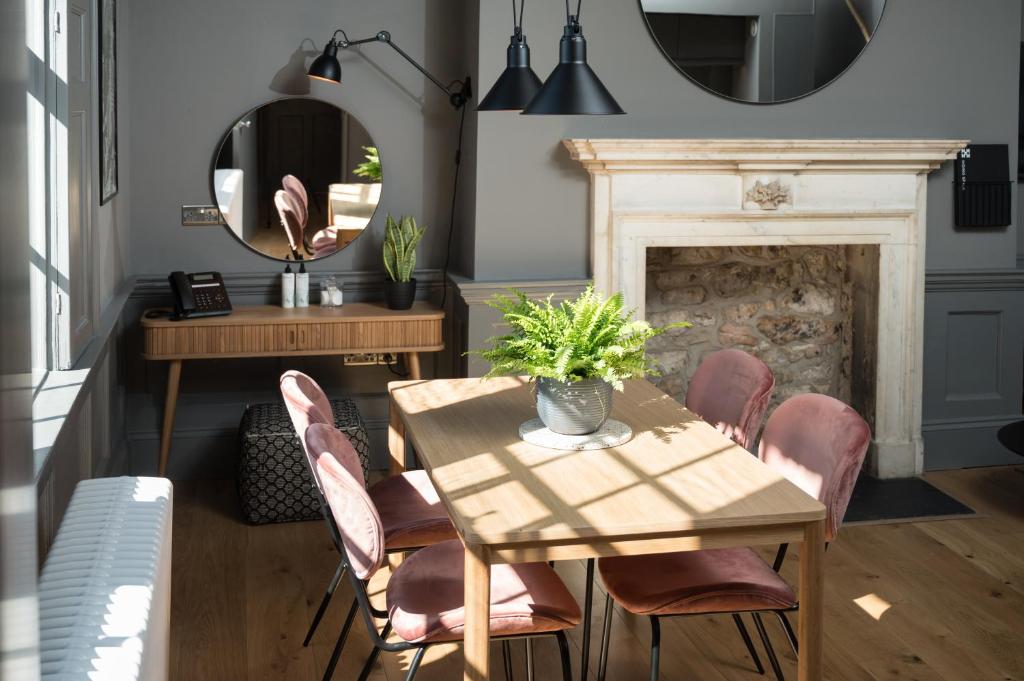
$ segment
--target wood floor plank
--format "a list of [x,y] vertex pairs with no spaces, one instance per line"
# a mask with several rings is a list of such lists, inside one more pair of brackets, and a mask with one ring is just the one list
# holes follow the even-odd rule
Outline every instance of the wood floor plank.
[[[979,518],[845,528],[826,554],[824,675],[830,681],[1024,681],[1024,656],[1019,629],[1024,604],[1024,466],[928,473],[927,480],[980,512]],[[310,648],[301,648],[302,638],[338,559],[322,522],[253,528],[241,522],[231,482],[178,483],[175,495],[171,678],[175,681],[206,679],[249,681],[286,678],[320,679],[351,599],[351,588],[343,582]],[[729,617],[698,617],[665,621],[662,628],[662,679],[699,679],[711,681],[750,681],[759,678]],[[649,677],[649,620],[616,609],[608,681],[631,681]],[[450,643],[430,649],[416,681],[448,681],[462,674],[462,646]],[[357,620],[333,680],[355,680],[371,647],[362,618]],[[552,640],[536,641],[537,681],[560,681],[557,648]],[[383,654],[371,674],[372,681],[402,681],[412,654]],[[605,594],[598,578],[595,593],[590,679],[596,678]],[[585,567],[582,561],[565,561],[555,567],[581,604],[585,587]],[[795,678],[795,660],[773,616],[765,620],[787,678]],[[523,642],[512,644],[515,679],[526,679]],[[570,632],[574,678],[578,679],[582,632],[580,628]],[[389,576],[385,568],[371,581],[370,590],[379,605]],[[492,646],[492,679],[504,679],[500,643]],[[796,556],[789,557],[782,574],[794,582]]]

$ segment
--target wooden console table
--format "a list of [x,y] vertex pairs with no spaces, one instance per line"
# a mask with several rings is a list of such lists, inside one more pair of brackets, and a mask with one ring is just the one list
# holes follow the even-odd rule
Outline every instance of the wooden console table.
[[237,306],[231,315],[172,321],[165,317],[150,317],[147,310],[141,321],[144,332],[144,359],[170,362],[159,455],[159,475],[164,476],[168,462],[183,360],[203,359],[337,355],[363,353],[403,353],[411,379],[421,378],[419,352],[435,352],[444,349],[442,326],[444,312],[428,303],[417,302],[412,309],[403,311],[388,310],[383,304],[351,303],[339,308],[308,307],[287,309],[275,306]]

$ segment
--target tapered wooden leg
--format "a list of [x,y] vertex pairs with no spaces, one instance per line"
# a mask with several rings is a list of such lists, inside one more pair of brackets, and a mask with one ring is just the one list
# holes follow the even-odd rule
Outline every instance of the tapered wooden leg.
[[170,360],[164,408],[163,422],[160,445],[158,471],[159,476],[164,477],[170,453],[172,435],[179,389],[182,364],[182,360]]
[[390,457],[389,470],[390,475],[398,475],[405,471],[406,465],[405,427],[393,398],[390,401],[388,444]]
[[415,352],[410,352],[405,354],[406,362],[410,380],[421,380],[421,370],[419,353]]
[[824,550],[825,540],[824,521],[806,524],[803,544],[800,549],[799,580],[799,638],[798,677],[799,681],[820,681],[823,677],[824,577]]
[[489,618],[490,596],[490,573],[489,550],[486,546],[465,545],[465,615],[464,644],[465,658],[464,681],[484,681],[488,679],[489,663]]

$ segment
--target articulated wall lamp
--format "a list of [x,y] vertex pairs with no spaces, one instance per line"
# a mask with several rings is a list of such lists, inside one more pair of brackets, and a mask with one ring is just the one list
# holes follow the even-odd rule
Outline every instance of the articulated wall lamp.
[[560,61],[535,97],[523,111],[523,115],[608,115],[625,113],[587,63],[587,47],[579,19],[582,0],[578,0],[575,16],[570,13],[569,0],[566,0],[566,23],[560,43]]
[[[323,53],[313,61],[308,71],[309,78],[340,84],[342,77],[342,69],[337,57],[338,48],[344,49],[372,42],[386,43],[447,95],[453,107],[460,110],[472,96],[471,81],[468,76],[462,81],[454,81],[448,85],[444,84],[392,41],[390,33],[386,31],[380,31],[373,37],[351,41],[343,29],[337,29],[324,49]],[[343,37],[340,41],[336,38],[339,34]]]
[[483,111],[521,110],[527,106],[541,88],[542,82],[530,66],[530,50],[522,29],[522,22],[525,0],[520,0],[521,4],[517,16],[515,0],[512,0],[514,31],[507,49],[507,66],[488,93],[479,103],[477,109]]

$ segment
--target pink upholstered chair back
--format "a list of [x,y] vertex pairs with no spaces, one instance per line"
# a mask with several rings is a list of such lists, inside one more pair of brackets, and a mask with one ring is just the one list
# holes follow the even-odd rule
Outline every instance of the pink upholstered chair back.
[[278,190],[274,196],[274,203],[278,213],[281,224],[285,232],[292,250],[297,251],[302,246],[304,229],[301,219],[301,211],[298,207],[296,199],[291,194],[284,190]]
[[689,383],[685,400],[685,406],[746,449],[753,451],[755,440],[774,388],[774,376],[768,366],[753,356],[740,350],[727,349],[710,354],[703,360]]
[[306,430],[305,439],[314,459],[323,487],[323,495],[329,506],[339,532],[353,573],[360,579],[367,580],[381,567],[385,556],[385,541],[381,519],[373,502],[364,488],[358,456],[347,437],[331,425],[315,422]]
[[308,223],[308,195],[304,185],[295,175],[287,174],[282,179],[282,188],[295,198],[296,207],[299,211],[300,223],[304,230]]
[[305,441],[305,435],[309,426],[315,423],[333,425],[333,414],[329,399],[317,383],[309,376],[299,371],[291,370],[284,373],[280,379],[280,390],[294,427],[306,454],[310,469],[319,488],[323,493],[323,486],[318,476],[315,460]]
[[759,458],[806,492],[823,503],[827,508],[826,539],[830,541],[834,539],[842,522],[871,439],[870,427],[858,413],[839,400],[821,394],[802,394],[789,399],[777,408],[769,418],[760,441]]

